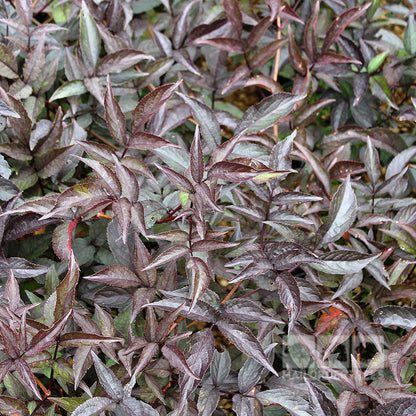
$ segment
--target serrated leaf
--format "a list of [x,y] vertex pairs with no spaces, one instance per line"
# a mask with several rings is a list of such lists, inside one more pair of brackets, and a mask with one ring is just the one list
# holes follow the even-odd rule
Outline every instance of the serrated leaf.
[[269,96],[256,104],[250,107],[244,114],[240,122],[237,126],[234,132],[236,135],[243,132],[247,133],[260,131],[266,129],[288,115],[292,111],[296,104],[302,100],[305,96],[296,95],[288,93],[280,93]]
[[161,351],[164,357],[168,360],[170,365],[178,369],[182,373],[186,375],[195,379],[199,379],[199,377],[193,373],[189,366],[183,353],[175,344],[166,344],[162,347]]
[[179,147],[160,136],[150,133],[136,130],[136,131],[130,138],[128,142],[127,147],[140,150],[145,150],[145,151],[158,149],[162,147]]
[[135,65],[141,61],[145,59],[154,60],[154,57],[150,55],[134,49],[120,49],[103,57],[98,63],[97,68],[97,75],[106,75],[112,73],[119,73]]
[[95,281],[108,284],[112,286],[123,288],[133,287],[137,287],[141,285],[141,281],[130,269],[125,266],[121,265],[111,265],[96,273],[90,276],[85,276],[84,279]]
[[12,272],[16,278],[32,278],[43,274],[49,272],[49,267],[33,263],[23,258],[15,257],[11,257],[6,260],[6,262],[0,262],[0,275],[8,277],[10,272]]
[[311,409],[315,416],[338,416],[336,408],[333,402],[326,397],[325,393],[321,389],[311,382],[309,378],[305,377],[304,379],[307,385],[310,402]]
[[332,198],[329,214],[323,225],[319,228],[318,235],[320,240],[319,245],[324,246],[339,239],[350,227],[353,223],[355,219],[357,207],[357,202],[356,197],[350,183],[350,178],[348,177],[339,188]]
[[413,416],[416,412],[416,398],[398,398],[386,404],[379,406],[369,413],[370,416]]
[[36,43],[34,47],[28,53],[24,63],[23,70],[23,78],[26,83],[33,83],[41,73],[45,65],[45,52],[44,48],[45,40],[45,35],[42,35],[40,39]]
[[184,256],[190,252],[189,248],[183,245],[176,245],[169,248],[158,255],[148,266],[142,270],[145,271],[158,267],[164,264],[169,262],[174,261]]
[[82,1],[82,4],[80,18],[80,46],[83,56],[86,61],[88,68],[91,73],[94,73],[98,60],[100,52],[101,44],[101,39],[95,22],[88,9],[88,7],[85,1]]
[[168,167],[162,166],[156,163],[155,162],[155,166],[167,177],[170,182],[180,190],[183,192],[188,193],[194,193],[194,188],[192,184],[186,177],[172,169]]

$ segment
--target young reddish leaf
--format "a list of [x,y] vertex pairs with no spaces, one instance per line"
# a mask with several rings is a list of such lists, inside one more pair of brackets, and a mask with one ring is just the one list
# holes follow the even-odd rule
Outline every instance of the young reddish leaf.
[[147,151],[150,150],[154,150],[163,147],[179,147],[160,136],[146,132],[136,130],[136,131],[129,139],[127,147],[135,149]]
[[142,127],[143,127],[146,122],[157,113],[164,103],[166,103],[171,97],[181,82],[181,80],[174,84],[167,84],[159,87],[152,91],[144,97],[142,98],[133,111],[131,115],[132,129],[133,134]]
[[107,75],[111,73],[119,73],[135,65],[144,59],[151,60],[156,59],[152,56],[144,53],[138,50],[132,49],[121,49],[111,53],[110,53],[101,58],[97,66],[97,75]]
[[181,245],[176,245],[169,248],[161,253],[155,258],[153,262],[143,269],[143,271],[147,271],[160,266],[164,264],[169,262],[174,261],[184,256],[190,252],[189,248],[185,246]]
[[351,186],[349,177],[348,177],[339,188],[332,198],[329,214],[323,225],[320,228],[318,232],[319,245],[323,246],[329,243],[337,241],[345,232],[349,230],[355,219],[357,207],[357,199]]
[[112,286],[123,288],[133,287],[137,287],[141,285],[140,279],[129,269],[125,266],[119,265],[110,265],[102,270],[90,276],[84,276],[84,279],[105,283]]
[[241,38],[243,25],[242,14],[238,0],[222,0],[223,6],[228,19],[232,26],[235,34],[240,40]]
[[168,167],[162,166],[156,163],[155,162],[155,166],[167,177],[170,182],[180,190],[183,192],[188,193],[194,193],[194,188],[190,181],[184,176],[183,175]]
[[166,344],[162,347],[161,351],[163,355],[169,362],[172,367],[176,368],[182,373],[186,375],[195,379],[199,379],[199,377],[194,374],[190,368],[182,351],[174,344]]
[[289,323],[288,332],[292,332],[291,331],[301,310],[301,304],[302,304],[298,285],[295,279],[290,272],[283,272],[276,275],[276,282],[279,295],[281,301],[284,306],[287,310],[289,319]]
[[331,25],[327,32],[323,43],[322,50],[323,53],[327,52],[330,46],[334,44],[340,35],[348,25],[357,19],[365,13],[367,9],[371,6],[371,2],[361,6],[352,8],[346,11],[337,17]]
[[114,97],[109,75],[107,75],[107,86],[104,99],[105,119],[111,135],[114,140],[121,145],[125,145],[127,141],[127,132],[125,116],[124,115],[119,104]]
[[227,339],[245,354],[258,362],[270,371],[277,376],[277,373],[269,361],[261,345],[248,328],[241,324],[226,320],[221,320],[216,323],[218,328]]
[[72,311],[68,311],[63,317],[56,321],[52,327],[47,330],[40,330],[32,339],[30,344],[28,348],[25,352],[25,356],[29,357],[37,355],[43,351],[49,348],[55,343],[57,342],[57,339],[65,327],[69,320],[72,315]]
[[226,37],[219,37],[215,38],[206,38],[198,40],[197,43],[199,45],[208,45],[216,47],[218,49],[233,53],[243,53],[243,46],[240,40],[234,38]]
[[204,145],[209,151],[213,151],[217,146],[221,144],[221,132],[219,123],[213,111],[206,105],[197,100],[186,95],[181,93],[177,93],[185,102],[191,109],[193,116],[195,120],[199,125],[201,134],[204,141]]

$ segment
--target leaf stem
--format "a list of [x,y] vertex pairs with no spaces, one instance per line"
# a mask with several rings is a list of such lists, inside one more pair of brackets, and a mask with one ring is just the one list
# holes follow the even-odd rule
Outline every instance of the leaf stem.
[[223,304],[229,300],[233,295],[239,287],[241,285],[242,281],[239,281],[230,291],[226,296],[221,302],[221,304]]

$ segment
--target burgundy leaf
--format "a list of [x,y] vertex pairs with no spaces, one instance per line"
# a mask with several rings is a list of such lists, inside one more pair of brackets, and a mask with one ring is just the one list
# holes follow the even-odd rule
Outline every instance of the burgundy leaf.
[[50,329],[46,330],[40,330],[32,339],[30,344],[28,348],[25,352],[25,356],[29,357],[38,355],[38,354],[52,346],[55,343],[68,322],[68,321],[72,314],[72,311],[69,311],[53,325]]
[[146,345],[143,349],[136,367],[134,373],[134,374],[138,374],[138,373],[143,371],[143,370],[150,362],[155,355],[159,350],[159,345],[156,343],[151,342]]
[[104,101],[105,115],[106,123],[109,129],[111,135],[114,140],[121,145],[125,145],[127,140],[127,130],[125,117],[118,102],[116,100],[114,96],[111,84],[109,75],[107,75],[107,86],[105,94]]
[[231,248],[236,246],[240,243],[232,242],[230,242],[218,240],[208,239],[203,239],[205,240],[200,240],[192,244],[192,251],[196,251],[205,252],[214,250],[221,249]]
[[258,362],[274,374],[278,375],[270,363],[261,345],[248,328],[241,324],[226,320],[219,320],[216,325],[223,335],[241,351]]
[[331,25],[327,32],[323,43],[322,50],[323,53],[327,52],[330,46],[337,40],[340,35],[348,25],[357,19],[365,13],[367,9],[371,6],[371,3],[367,3],[362,6],[352,8],[346,11],[337,17]]
[[149,133],[135,130],[136,131],[131,137],[128,143],[127,147],[135,149],[147,151],[150,150],[154,150],[163,147],[179,147],[160,136]]
[[288,29],[288,46],[289,58],[292,65],[294,69],[302,75],[305,76],[306,74],[306,64],[301,55],[301,53],[296,43],[295,42],[291,27],[289,24]]
[[[316,62],[316,66],[323,66],[331,64],[354,64],[359,65],[362,63],[361,62],[352,57],[350,57],[339,54],[329,51],[328,52],[320,54]],[[361,74],[356,74],[359,75]]]
[[188,19],[191,11],[195,4],[195,1],[190,1],[183,9],[180,13],[175,20],[173,29],[172,40],[173,45],[175,49],[179,49],[182,45],[188,30]]
[[290,272],[283,272],[276,275],[276,282],[280,299],[282,303],[287,310],[289,319],[289,326],[288,331],[291,331],[301,310],[301,301],[299,288],[295,279]]
[[122,240],[124,244],[127,244],[128,231],[131,220],[131,214],[132,204],[127,198],[123,197],[118,200],[113,202],[112,206],[113,214],[114,212],[114,217],[117,221],[121,229],[122,233]]
[[188,193],[194,193],[194,189],[191,183],[186,177],[172,169],[171,168],[162,166],[156,163],[155,162],[155,166],[163,173],[164,173],[170,182],[183,192]]
[[224,307],[222,315],[233,320],[237,322],[262,322],[279,323],[283,323],[283,321],[275,317],[264,311],[264,309],[254,302],[248,299],[232,299],[225,302]]
[[252,51],[254,49],[258,46],[259,42],[264,35],[271,24],[270,18],[269,17],[265,17],[259,21],[253,28],[250,32],[245,42],[245,51],[248,52]]
[[112,286],[123,288],[134,287],[140,286],[141,282],[139,278],[129,269],[125,266],[119,265],[111,265],[96,273],[90,276],[85,276],[84,279],[95,281],[108,284]]
[[133,111],[131,115],[132,125],[132,132],[134,133],[138,130],[152,117],[157,113],[162,106],[164,104],[169,100],[181,82],[181,80],[174,84],[167,84],[159,87],[152,91],[144,97],[142,98]]
[[45,65],[45,51],[44,47],[45,43],[45,35],[41,35],[40,39],[36,43],[31,49],[28,54],[24,62],[23,71],[23,76],[24,80],[27,84],[32,83],[36,80],[42,71]]
[[94,347],[98,346],[102,343],[115,343],[117,342],[122,343],[124,339],[113,337],[107,337],[99,335],[82,332],[68,332],[60,337],[60,344],[61,346],[70,348],[86,346],[90,347]]
[[238,0],[224,0],[222,1],[224,9],[228,19],[233,27],[234,33],[239,39],[241,39],[243,23],[242,14]]
[[190,169],[192,178],[196,183],[201,183],[204,174],[205,166],[202,148],[201,144],[199,130],[198,125],[195,132],[193,141],[191,145],[190,152]]
[[90,141],[81,141],[75,141],[84,151],[88,153],[88,155],[94,159],[99,161],[105,163],[105,164],[114,163],[114,158],[115,154],[111,147],[107,145]]
[[308,403],[302,396],[298,394],[293,390],[288,388],[282,387],[278,387],[278,388],[260,392],[256,394],[256,398],[264,405],[278,405],[289,411],[290,414],[294,416],[305,416],[310,414],[310,408]]
[[109,398],[105,397],[94,397],[87,400],[76,408],[70,415],[75,416],[98,415],[103,413],[106,410],[111,410],[114,406],[114,401]]
[[339,416],[349,416],[350,414],[354,409],[358,398],[357,394],[351,391],[346,390],[342,392],[341,393],[338,398],[336,403]]
[[136,232],[135,234],[135,249],[134,264],[136,272],[139,277],[145,285],[149,287],[153,286],[156,282],[157,276],[156,270],[153,268],[149,270],[143,271],[143,269],[151,263],[152,259],[147,249],[140,238]]
[[30,367],[23,358],[19,358],[14,361],[14,364],[17,372],[21,378],[24,382],[26,384],[39,400],[43,399],[38,390],[36,380],[34,375]]
[[413,416],[416,412],[416,398],[398,398],[386,404],[376,407],[373,411],[368,414],[374,416]]
[[124,196],[129,200],[132,205],[137,202],[139,197],[140,191],[139,183],[136,175],[129,169],[120,163],[116,157],[114,158],[116,173],[117,177],[121,184],[122,190],[122,196]]
[[320,2],[316,1],[311,15],[305,26],[304,35],[304,45],[305,51],[310,60],[311,60],[313,64],[316,60],[318,54],[317,47],[317,43],[316,26],[318,18],[320,7]]
[[341,318],[337,323],[337,325],[332,333],[331,337],[323,358],[325,361],[336,347],[346,341],[351,335],[354,329],[354,325],[350,321],[349,319]]
[[206,38],[198,40],[197,43],[199,45],[208,45],[213,46],[221,50],[234,53],[243,53],[243,46],[240,40],[234,38],[226,37],[220,37],[216,38]]
[[18,348],[18,341],[16,332],[2,321],[0,319],[0,334],[4,348],[4,349],[8,356],[14,359],[18,358],[20,355]]
[[313,414],[317,416],[338,416],[336,408],[333,402],[329,400],[325,393],[318,387],[314,384],[311,381],[308,377],[304,378],[306,385],[307,383],[309,397]]
[[164,264],[169,262],[174,261],[184,256],[190,252],[189,248],[185,246],[181,245],[176,245],[169,248],[158,255],[148,266],[142,270],[145,271],[158,267]]
[[162,347],[161,351],[163,355],[169,362],[172,367],[176,368],[182,373],[186,375],[195,379],[199,379],[199,377],[193,373],[189,366],[183,353],[175,344],[166,344]]
[[342,160],[335,163],[331,168],[329,172],[331,180],[336,179],[346,178],[351,175],[355,175],[360,174],[367,171],[368,172],[366,168],[362,162],[346,160]]
[[241,271],[238,276],[231,280],[230,283],[234,284],[246,279],[253,278],[260,276],[269,272],[273,269],[273,265],[266,259],[256,259],[256,261],[252,262]]
[[373,316],[374,322],[384,326],[398,326],[410,330],[416,327],[416,310],[412,308],[408,307],[395,306],[384,306],[379,308],[375,311]]
[[214,21],[209,24],[201,24],[194,27],[190,32],[188,36],[185,44],[187,45],[192,43],[198,39],[209,36],[212,32],[217,33],[217,31],[222,29],[227,23],[227,18],[223,18]]
[[122,49],[115,52],[107,54],[98,62],[97,69],[97,75],[107,75],[111,73],[118,73],[123,71],[135,65],[139,62],[145,59],[154,60],[154,57],[137,50],[133,49]]
[[198,300],[204,293],[208,287],[212,279],[212,274],[206,263],[201,259],[197,257],[190,257],[186,264],[186,268],[193,271],[191,278],[189,293],[192,300],[190,311],[192,310]]

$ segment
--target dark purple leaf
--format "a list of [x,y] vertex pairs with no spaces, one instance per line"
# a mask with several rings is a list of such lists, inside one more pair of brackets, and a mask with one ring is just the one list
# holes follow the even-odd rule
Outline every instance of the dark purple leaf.
[[225,337],[241,351],[258,362],[274,374],[278,375],[270,363],[261,345],[248,328],[241,324],[226,320],[220,320],[216,325]]
[[212,279],[212,275],[210,270],[205,262],[201,259],[197,257],[190,257],[185,265],[187,269],[192,271],[189,293],[192,300],[190,311],[191,311],[200,297],[204,294],[210,283]]
[[114,401],[109,398],[105,397],[94,397],[87,400],[75,409],[71,416],[86,416],[97,415],[102,414],[105,410],[109,410],[113,408],[115,404]]
[[231,280],[230,283],[234,284],[240,281],[245,280],[251,278],[255,278],[269,272],[273,269],[273,265],[266,259],[256,259],[256,261],[252,262],[241,271],[238,276]]
[[196,2],[192,1],[186,5],[177,17],[174,24],[172,38],[172,42],[175,49],[179,49],[182,45],[188,30],[188,19],[191,11]]
[[316,66],[319,67],[323,67],[327,65],[334,64],[354,64],[358,65],[362,63],[361,62],[352,57],[350,57],[339,54],[329,51],[328,52],[320,54],[316,62]]
[[339,188],[332,198],[329,214],[323,225],[320,228],[318,232],[320,242],[318,243],[322,246],[335,241],[342,237],[345,232],[349,230],[355,219],[357,207],[357,200],[351,186],[349,176]]
[[156,163],[155,164],[155,165],[168,179],[171,183],[183,192],[188,193],[194,193],[194,188],[190,181],[184,176],[183,175],[168,167],[162,166]]
[[115,169],[117,177],[121,183],[122,191],[122,196],[124,196],[129,200],[132,205],[137,202],[139,197],[140,191],[139,183],[136,175],[129,169],[120,163],[116,157],[114,159],[115,165]]
[[288,20],[292,20],[302,24],[304,24],[304,22],[298,15],[294,10],[294,9],[287,4],[287,2],[283,2],[283,6],[280,11],[280,15],[286,19]]
[[144,97],[142,98],[133,111],[131,115],[132,127],[132,132],[134,133],[138,130],[152,117],[157,113],[162,106],[164,104],[170,99],[181,82],[181,80],[174,84],[167,84],[159,87],[152,91]]
[[224,161],[216,163],[212,166],[208,173],[208,177],[212,177],[232,182],[238,182],[250,180],[261,174],[261,171],[259,171],[253,167],[249,166],[239,163]]
[[250,32],[245,42],[245,48],[246,52],[250,52],[258,46],[259,42],[264,35],[271,24],[270,18],[269,17],[265,17],[259,21],[253,28]]
[[156,135],[146,132],[136,130],[136,131],[131,137],[128,143],[127,147],[135,149],[148,151],[149,150],[154,150],[163,147],[179,147],[160,136]]
[[248,299],[231,299],[224,304],[222,315],[231,319],[237,322],[262,322],[279,323],[283,323],[283,321],[273,316],[266,312],[256,303]]
[[304,35],[304,45],[305,51],[310,60],[314,63],[316,61],[318,53],[317,46],[316,26],[318,18],[320,7],[320,1],[316,1],[311,15],[305,26]]
[[235,212],[251,219],[255,221],[262,221],[265,217],[265,212],[259,208],[255,207],[252,208],[243,206],[236,206],[230,205],[232,206],[227,206],[227,209],[230,209]]
[[15,359],[20,356],[20,352],[18,349],[18,344],[19,346],[17,335],[14,329],[11,328],[0,320],[0,334],[5,352],[10,358]]
[[41,265],[32,263],[27,260],[23,258],[17,257],[9,257],[6,262],[0,262],[0,272],[3,276],[7,275],[8,277],[10,272],[13,272],[15,278],[32,278],[43,274],[48,272],[51,268]]
[[161,351],[163,355],[169,362],[172,367],[176,368],[182,373],[186,375],[195,379],[199,379],[199,377],[193,373],[189,366],[183,353],[175,344],[166,344],[162,347]]
[[111,370],[105,365],[102,362],[92,350],[91,353],[93,359],[96,372],[101,385],[112,400],[117,401],[121,400],[124,395],[123,387],[118,379]]
[[122,235],[122,240],[124,244],[127,244],[128,232],[131,220],[131,214],[132,204],[127,198],[123,197],[118,200],[113,202],[112,207],[114,217],[117,221],[121,229]]
[[37,386],[36,380],[34,375],[30,367],[23,358],[19,358],[14,361],[14,364],[17,372],[23,381],[30,389],[35,395],[38,399],[42,399],[42,397],[39,392]]
[[[189,352],[186,353],[187,362],[189,367],[196,376],[201,380],[210,366],[213,359],[215,348],[214,338],[211,329],[207,328],[194,333],[191,339]],[[181,374],[179,384],[181,392],[181,396],[178,409],[180,413],[186,403],[186,401],[199,384],[199,380],[196,379],[187,375]]]
[[153,286],[156,283],[157,275],[156,271],[153,267],[149,270],[143,271],[143,269],[151,263],[152,259],[148,251],[143,243],[137,233],[135,235],[135,249],[134,264],[136,272],[140,279],[145,285],[149,287]]
[[299,288],[295,279],[291,273],[285,272],[281,272],[276,277],[276,282],[279,295],[281,301],[284,306],[287,310],[289,319],[289,325],[288,330],[290,333],[301,310],[301,301]]
[[177,93],[185,102],[191,109],[193,116],[195,120],[199,125],[201,134],[204,141],[203,145],[206,146],[209,151],[213,151],[217,146],[221,144],[221,135],[220,126],[218,121],[214,113],[208,106],[193,98],[181,93]]
[[107,75],[111,73],[118,73],[123,71],[135,65],[139,62],[145,59],[154,60],[153,56],[146,54],[138,50],[132,49],[122,49],[115,52],[109,54],[105,56],[98,62],[97,69],[97,75]]
[[72,314],[72,311],[68,311],[64,316],[54,323],[54,324],[50,329],[46,330],[40,330],[32,339],[30,344],[28,348],[25,352],[25,356],[29,357],[37,355],[43,351],[49,348],[55,343],[68,322]]
[[44,68],[45,64],[45,52],[44,48],[45,40],[45,35],[42,35],[40,38],[29,52],[24,62],[23,71],[23,76],[24,80],[27,84],[32,83],[36,80]]
[[189,248],[183,245],[176,245],[169,248],[161,253],[154,259],[152,263],[151,263],[142,270],[145,271],[150,270],[169,262],[174,261],[184,256],[190,252]]
[[90,141],[82,141],[80,140],[76,142],[88,155],[94,159],[99,161],[105,163],[105,164],[114,163],[114,158],[115,154],[111,147],[107,145]]
[[326,360],[330,355],[335,348],[339,345],[346,341],[351,335],[354,329],[354,325],[351,323],[349,319],[341,318],[337,323],[337,325],[333,331],[326,350],[323,359]]
[[235,134],[255,132],[263,130],[271,126],[290,113],[294,108],[305,96],[294,95],[289,93],[279,93],[263,99],[260,103],[252,106],[245,112],[235,131]]
[[90,276],[85,276],[84,279],[90,280],[98,282],[105,283],[109,285],[122,288],[135,287],[140,286],[141,282],[139,278],[129,269],[125,266],[119,265],[111,265],[96,273]]
[[256,398],[265,406],[272,405],[278,405],[289,411],[291,415],[298,416],[307,416],[312,415],[308,402],[292,390],[287,388],[281,387],[280,388],[263,391],[256,394]]
[[366,172],[366,168],[362,162],[346,160],[342,160],[335,163],[331,168],[329,172],[331,180],[336,179],[346,178],[351,175],[357,175]]
[[236,246],[240,243],[217,240],[209,239],[203,239],[205,240],[200,240],[192,244],[192,251],[197,251],[204,252],[221,249],[231,248]]
[[376,409],[369,413],[369,415],[374,416],[412,416],[416,414],[416,398],[399,398],[386,404],[377,407]]
[[241,39],[243,23],[242,14],[238,0],[222,0],[223,6],[228,19],[232,26],[233,27],[234,35]]
[[384,326],[398,326],[410,330],[416,327],[416,310],[412,308],[408,307],[394,306],[384,306],[379,308],[375,311],[373,316],[374,322]]
[[204,174],[205,166],[199,131],[198,125],[195,132],[193,141],[191,145],[190,152],[190,169],[192,178],[196,183],[201,183]]
[[82,6],[80,18],[80,46],[84,60],[88,67],[90,73],[94,73],[96,67],[100,52],[101,46],[101,41],[97,27],[97,26],[89,11],[86,3],[82,1]]
[[385,178],[388,179],[392,178],[394,175],[398,174],[405,169],[406,165],[416,156],[416,146],[412,146],[407,149],[401,152],[395,156],[388,166],[386,171]]
[[70,348],[87,346],[90,347],[94,347],[98,346],[102,343],[118,343],[123,342],[122,338],[111,337],[107,337],[99,335],[89,333],[81,332],[68,332],[60,337],[60,345]]
[[310,403],[314,416],[338,416],[338,414],[334,404],[319,387],[312,383],[308,377],[304,378],[306,384],[307,384]]
[[44,153],[35,156],[35,161],[34,166],[37,171],[38,176],[43,179],[48,178],[55,175],[60,171],[64,164],[66,159],[68,158],[68,154],[73,147],[71,144],[70,146],[59,148],[54,148],[50,149]]
[[289,57],[291,64],[295,70],[299,73],[304,76],[306,75],[306,64],[302,57],[301,53],[294,39],[291,26],[289,24],[288,29],[288,47]]
[[111,85],[110,78],[107,74],[107,86],[104,99],[105,117],[108,128],[113,139],[118,143],[125,146],[127,139],[127,133],[126,122],[125,117],[118,102],[115,99]]
[[327,52],[330,46],[335,43],[340,35],[348,25],[357,19],[365,13],[367,9],[371,6],[371,2],[359,7],[354,7],[346,11],[337,17],[331,25],[327,32],[323,43],[322,50],[323,53]]
[[233,410],[237,415],[238,416],[251,416],[256,415],[256,408],[255,410],[256,403],[255,399],[251,397],[243,396],[239,394],[234,394],[232,399],[233,403]]
[[160,416],[159,412],[148,404],[142,401],[136,399],[132,397],[127,397],[118,405],[123,415],[130,416],[134,416],[138,415],[143,416]]
[[213,46],[221,50],[234,53],[243,53],[243,46],[240,40],[234,38],[226,37],[220,37],[216,38],[206,38],[198,40],[197,43],[199,45],[208,45]]
[[362,99],[367,91],[369,84],[369,77],[368,73],[357,73],[359,74],[355,74],[353,81],[353,88],[355,96],[354,103],[353,105],[356,106]]

